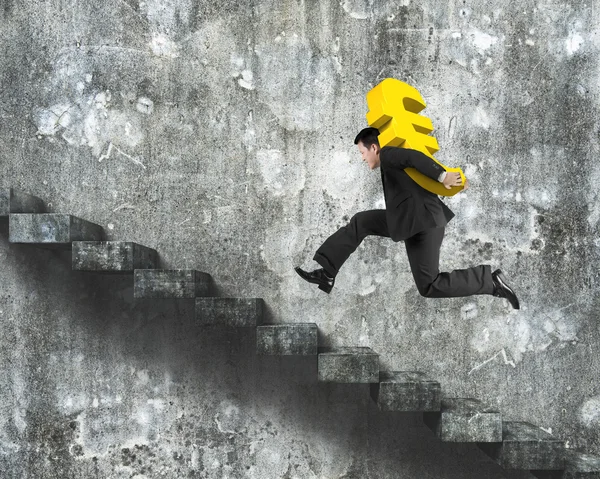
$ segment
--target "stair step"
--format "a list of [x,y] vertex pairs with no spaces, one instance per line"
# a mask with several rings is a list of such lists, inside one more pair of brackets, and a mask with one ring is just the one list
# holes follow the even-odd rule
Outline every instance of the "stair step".
[[318,355],[318,380],[322,382],[351,383],[375,383],[379,382],[379,355],[368,347],[346,346],[347,347],[327,348],[319,348]]
[[565,452],[565,471],[549,471],[531,470],[531,474],[540,479],[600,479],[600,457],[566,449]]
[[11,188],[0,188],[0,217],[7,218],[12,213],[41,213],[46,211],[46,210],[43,200],[35,196],[25,193],[18,189],[10,187]]
[[371,384],[370,390],[372,399],[377,403],[380,410],[385,411],[412,411],[416,412],[435,411],[440,411],[441,403],[441,388],[440,383],[429,378],[424,372],[402,371],[381,371],[379,377],[379,382]]
[[134,298],[193,298],[210,294],[210,275],[206,273],[187,269],[134,269]]
[[9,243],[22,243],[70,248],[73,241],[99,241],[103,239],[104,232],[101,226],[69,214],[47,213],[10,213],[9,218]]
[[467,398],[443,398],[441,402],[441,412],[423,412],[424,423],[444,442],[502,442],[502,422],[501,413],[489,407],[477,399]]
[[262,298],[240,298],[218,297],[205,297],[201,298],[196,298],[195,309],[195,313],[196,321],[202,325],[206,325],[232,327],[255,327],[262,324],[263,320],[263,316],[264,302]]
[[566,469],[564,479],[600,479],[600,457],[573,451],[569,451],[566,455],[565,467]]
[[257,354],[264,355],[316,355],[318,352],[318,329],[316,323],[293,323],[289,324],[274,324],[262,325],[257,327]]
[[494,443],[478,444],[478,446],[504,469],[512,469],[563,470],[565,466],[564,455],[564,442],[532,424],[525,422],[502,421],[502,443]]
[[157,251],[153,249],[133,242],[117,241],[76,241],[72,243],[72,269],[82,271],[112,272],[131,273],[136,269],[147,269],[156,268],[158,259]]

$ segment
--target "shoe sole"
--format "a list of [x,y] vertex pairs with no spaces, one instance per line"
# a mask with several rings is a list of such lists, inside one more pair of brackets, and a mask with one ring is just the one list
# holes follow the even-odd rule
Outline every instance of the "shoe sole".
[[329,294],[331,291],[333,286],[327,286],[319,285],[318,288],[325,292]]

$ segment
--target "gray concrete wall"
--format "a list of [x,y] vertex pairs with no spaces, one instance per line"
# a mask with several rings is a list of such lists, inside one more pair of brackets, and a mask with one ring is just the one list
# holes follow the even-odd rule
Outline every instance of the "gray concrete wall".
[[[507,419],[531,421],[591,453],[600,453],[599,316],[600,205],[598,196],[599,2],[545,1],[307,1],[203,2],[192,0],[21,1],[0,1],[0,178],[3,186],[15,186],[47,200],[50,211],[74,214],[104,226],[109,239],[132,240],[159,250],[163,267],[194,268],[211,273],[221,295],[264,297],[270,322],[317,322],[324,345],[370,346],[379,353],[382,370],[420,369],[441,382],[445,396],[475,396],[501,408]],[[380,414],[369,400],[366,386],[328,386],[316,383],[316,359],[262,359],[254,356],[254,334],[207,331],[194,325],[190,305],[133,302],[131,280],[70,271],[69,255],[8,244],[5,230],[0,238],[0,361],[0,467],[5,477],[262,477],[436,477],[440,478],[525,477],[501,471],[473,447],[442,445],[412,416]],[[516,313],[501,300],[487,296],[433,300],[418,296],[401,243],[369,236],[343,267],[329,296],[299,280],[292,266],[316,267],[311,258],[320,243],[358,211],[384,207],[379,174],[362,163],[352,139],[365,124],[366,92],[387,76],[414,84],[425,98],[441,149],[436,158],[444,164],[464,168],[472,188],[446,201],[457,216],[448,226],[441,254],[442,271],[486,263],[503,268],[521,297],[522,309]]]

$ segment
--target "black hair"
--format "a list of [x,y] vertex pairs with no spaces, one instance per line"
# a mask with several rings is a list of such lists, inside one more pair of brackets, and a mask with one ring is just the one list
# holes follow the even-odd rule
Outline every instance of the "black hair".
[[378,128],[368,127],[361,130],[356,137],[353,144],[358,144],[360,141],[367,148],[371,148],[371,145],[375,144],[379,147],[379,143],[378,138],[379,132]]

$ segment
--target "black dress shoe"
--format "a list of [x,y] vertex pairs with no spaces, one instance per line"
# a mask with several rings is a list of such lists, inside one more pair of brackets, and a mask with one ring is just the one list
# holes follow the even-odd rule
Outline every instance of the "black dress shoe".
[[335,282],[335,277],[331,277],[327,274],[323,268],[318,269],[311,272],[305,271],[298,267],[294,267],[295,271],[305,280],[311,283],[319,284],[318,288],[329,294]]
[[514,309],[520,309],[519,301],[514,291],[509,287],[503,274],[501,270],[497,269],[496,271],[492,272],[492,276],[494,285],[493,295],[497,297],[501,297],[506,299],[510,302]]

